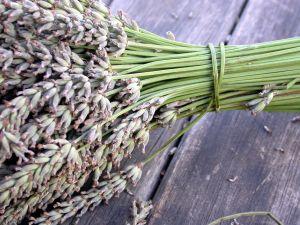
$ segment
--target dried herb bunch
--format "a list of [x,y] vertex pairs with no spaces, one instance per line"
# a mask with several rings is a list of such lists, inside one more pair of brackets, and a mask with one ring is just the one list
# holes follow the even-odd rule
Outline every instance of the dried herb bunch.
[[[32,218],[32,224],[58,224],[75,215],[79,217],[92,207],[123,191],[128,184],[137,182],[141,175],[141,166],[159,154],[154,154],[143,162],[129,167],[123,171],[119,169],[123,160],[133,154],[134,149],[138,147],[144,151],[149,139],[149,132],[159,126],[170,126],[178,119],[192,115],[202,115],[207,111],[224,110],[249,109],[254,114],[263,110],[276,111],[300,111],[300,58],[298,52],[300,48],[300,40],[296,38],[246,46],[195,46],[163,38],[139,28],[136,22],[120,11],[117,16],[112,16],[108,8],[99,0],[0,0],[0,89],[1,93],[0,116],[0,159],[1,169],[8,165],[13,168],[0,183],[0,224],[16,224],[39,208],[46,212],[38,218]],[[90,176],[94,182],[88,191],[79,192]],[[48,212],[48,206],[55,202],[56,208]]]

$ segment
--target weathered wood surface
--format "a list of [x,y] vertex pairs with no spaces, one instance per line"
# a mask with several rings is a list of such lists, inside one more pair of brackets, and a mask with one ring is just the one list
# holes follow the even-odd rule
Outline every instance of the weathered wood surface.
[[[156,33],[163,35],[170,30],[175,34],[178,40],[200,44],[209,41],[216,43],[225,40],[230,33],[243,6],[244,1],[236,0],[225,2],[221,0],[214,1],[214,5],[209,0],[203,1],[194,0],[190,1],[175,0],[163,1],[151,0],[147,1],[135,0],[114,0],[111,4],[111,8],[113,12],[122,9],[139,22],[140,26]],[[132,200],[131,196],[124,194],[119,197],[121,198],[114,199],[110,202],[108,207],[102,206],[96,208],[95,210],[84,215],[79,224],[86,225],[115,225],[124,224],[130,214],[130,208]],[[155,191],[161,176],[160,174],[170,159],[167,151],[156,160],[145,167],[143,177],[139,184],[134,190],[136,197],[143,199],[148,199]],[[158,147],[172,135],[178,132],[182,128],[183,120],[169,130],[161,129],[154,132],[151,137],[150,149],[154,145]],[[133,159],[137,161],[146,157],[140,154]],[[191,18],[191,11],[193,15]]]
[[[287,225],[300,225],[300,154],[299,150],[300,142],[300,126],[290,122],[294,115],[281,113],[262,113],[255,119],[246,112],[227,112],[218,114],[210,114],[183,138],[178,151],[173,159],[159,188],[154,197],[155,209],[150,219],[149,225],[168,225],[207,224],[211,221],[222,216],[245,211],[256,211],[260,210],[271,211],[275,214]],[[300,1],[296,0],[276,1],[250,0],[233,34],[230,43],[235,44],[241,44],[258,42],[290,37],[300,35]],[[239,221],[249,221],[242,224],[273,224],[259,218]],[[263,128],[265,124],[273,130],[272,135],[266,133]],[[226,180],[237,176],[237,180],[232,183]],[[278,147],[284,149],[284,154],[274,149]]]
[[104,3],[109,6],[111,4],[112,0],[103,0],[103,4]]

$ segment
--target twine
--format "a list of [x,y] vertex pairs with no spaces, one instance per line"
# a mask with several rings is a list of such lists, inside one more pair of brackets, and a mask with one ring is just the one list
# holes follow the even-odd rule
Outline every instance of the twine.
[[225,54],[225,46],[223,42],[221,42],[220,45],[220,73],[218,70],[218,62],[217,57],[216,50],[213,44],[211,43],[209,43],[208,47],[209,47],[211,55],[212,67],[213,82],[214,88],[213,96],[212,97],[214,101],[215,109],[217,111],[221,110],[220,109],[220,101],[219,96],[221,85],[222,77],[224,76],[225,72],[226,57]]

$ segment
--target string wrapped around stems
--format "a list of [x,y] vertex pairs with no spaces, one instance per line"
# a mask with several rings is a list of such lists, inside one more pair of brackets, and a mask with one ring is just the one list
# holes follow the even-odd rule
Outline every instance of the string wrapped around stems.
[[218,111],[220,110],[220,101],[219,96],[221,85],[222,77],[224,76],[225,72],[225,65],[226,61],[225,52],[225,46],[223,42],[221,42],[220,45],[220,73],[218,70],[218,64],[216,51],[214,46],[211,42],[208,46],[210,50],[211,54],[212,67],[212,71],[214,87],[213,98],[214,98],[215,110]]

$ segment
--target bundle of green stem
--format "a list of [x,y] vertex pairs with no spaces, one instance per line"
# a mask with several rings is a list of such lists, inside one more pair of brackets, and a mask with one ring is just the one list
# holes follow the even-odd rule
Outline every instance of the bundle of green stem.
[[[0,183],[1,224],[14,224],[29,216],[39,208],[45,211],[39,218],[31,218],[32,224],[59,224],[72,216],[80,217],[88,210],[122,192],[128,185],[137,183],[141,176],[141,167],[159,154],[155,154],[142,161],[121,170],[120,165],[138,146],[144,151],[149,139],[149,132],[159,126],[170,126],[178,119],[194,115],[202,115],[207,112],[213,111],[249,109],[254,114],[263,110],[295,112],[300,111],[300,39],[296,38],[246,46],[197,46],[178,42],[163,38],[139,28],[136,22],[130,19],[121,12],[116,16],[112,16],[102,2],[82,0],[0,0],[0,87],[1,91],[0,120],[0,160],[2,169],[9,166],[10,172]],[[93,180],[93,184],[88,191],[79,192],[90,176]],[[47,212],[50,205],[55,202],[55,208]]]

